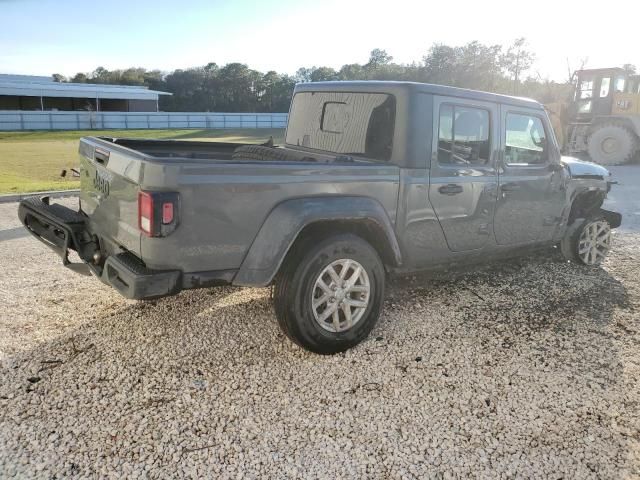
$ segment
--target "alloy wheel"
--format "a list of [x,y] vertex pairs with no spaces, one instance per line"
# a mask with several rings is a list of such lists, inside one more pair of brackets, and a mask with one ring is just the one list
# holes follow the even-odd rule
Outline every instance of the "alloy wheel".
[[341,259],[334,261],[324,268],[316,280],[312,292],[312,309],[315,320],[322,329],[335,333],[347,331],[360,321],[368,307],[371,294],[371,288],[368,274],[361,264],[351,259]]
[[578,255],[584,264],[589,265],[596,265],[603,261],[611,247],[611,230],[609,224],[604,220],[597,220],[587,224],[582,231],[578,241]]

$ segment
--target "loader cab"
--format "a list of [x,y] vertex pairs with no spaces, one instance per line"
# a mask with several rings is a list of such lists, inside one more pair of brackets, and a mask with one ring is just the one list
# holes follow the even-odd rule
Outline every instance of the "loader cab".
[[627,72],[621,68],[609,68],[605,69],[593,69],[576,71],[575,95],[569,111],[570,119],[582,122],[591,121],[594,117],[612,115],[614,108],[614,101],[617,95],[627,91],[629,77]]
[[612,111],[612,115],[621,116],[627,116],[636,117],[640,116],[640,75],[629,75],[626,79],[626,83],[624,91],[620,92],[614,92]]

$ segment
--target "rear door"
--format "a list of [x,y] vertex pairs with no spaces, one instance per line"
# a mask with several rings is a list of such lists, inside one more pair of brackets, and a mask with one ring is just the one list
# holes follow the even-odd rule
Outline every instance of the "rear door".
[[566,171],[558,167],[560,155],[551,129],[545,113],[540,110],[501,105],[501,123],[502,129],[501,142],[504,147],[499,174],[499,193],[494,222],[494,231],[497,243],[501,245],[513,245],[550,240],[560,220],[566,199]]
[[498,123],[498,107],[494,104],[450,97],[434,96],[434,138],[430,172],[429,198],[444,233],[449,249],[456,252],[480,249],[489,241],[497,193],[497,172],[495,166],[499,138],[495,127]]

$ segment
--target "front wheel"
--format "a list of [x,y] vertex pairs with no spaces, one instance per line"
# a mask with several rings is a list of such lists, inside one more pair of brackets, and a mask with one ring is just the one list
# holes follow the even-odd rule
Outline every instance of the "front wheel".
[[561,243],[561,249],[564,256],[569,260],[586,265],[598,265],[605,259],[611,247],[612,237],[612,233],[610,225],[604,217],[595,217],[587,219],[577,219],[568,231]]
[[360,237],[350,234],[342,234],[330,237],[318,243],[304,242],[289,255],[277,280],[274,293],[275,310],[280,327],[289,338],[302,347],[315,353],[331,354],[347,350],[362,341],[375,326],[383,305],[385,278],[384,267],[376,250]]

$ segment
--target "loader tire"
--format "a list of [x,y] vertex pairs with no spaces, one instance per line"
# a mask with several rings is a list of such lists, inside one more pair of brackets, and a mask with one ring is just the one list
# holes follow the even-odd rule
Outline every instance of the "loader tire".
[[588,152],[592,161],[605,166],[621,165],[629,162],[637,149],[637,138],[630,130],[622,126],[613,124],[606,124],[599,127],[591,133],[588,139]]

